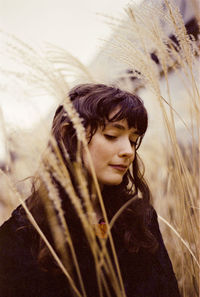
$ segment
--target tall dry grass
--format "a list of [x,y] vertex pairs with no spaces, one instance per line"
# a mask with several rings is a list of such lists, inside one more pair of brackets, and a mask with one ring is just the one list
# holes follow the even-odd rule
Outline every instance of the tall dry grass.
[[[158,211],[164,239],[171,257],[181,292],[183,297],[198,296],[199,288],[198,276],[199,272],[199,188],[199,135],[200,107],[199,86],[197,82],[197,72],[199,60],[199,45],[192,37],[187,35],[182,18],[177,8],[165,0],[165,11],[158,5],[146,4],[142,9],[136,6],[127,7],[125,19],[113,18],[108,20],[113,27],[113,37],[106,48],[106,52],[119,61],[139,79],[140,85],[151,91],[145,99],[145,103],[149,108],[150,117],[155,134],[149,132],[141,153],[146,165],[146,174],[152,193],[152,201]],[[94,212],[93,205],[88,193],[86,181],[80,165],[80,152],[77,153],[77,162],[73,165],[86,207],[87,213],[83,212],[82,206],[74,190],[67,170],[60,154],[53,139],[50,139],[55,153],[47,150],[38,171],[38,176],[42,184],[41,196],[46,202],[46,210],[49,218],[53,236],[61,255],[60,260],[29,212],[21,197],[21,188],[14,187],[18,174],[15,170],[16,162],[21,162],[18,171],[23,170],[24,161],[31,167],[32,157],[14,162],[8,162],[9,171],[1,172],[1,182],[4,186],[4,190],[0,192],[5,209],[12,209],[19,201],[25,208],[31,221],[42,237],[59,266],[68,279],[77,296],[86,296],[71,237],[65,221],[59,194],[51,182],[49,170],[53,173],[66,191],[75,207],[81,220],[95,260],[100,296],[102,296],[102,286],[104,286],[109,294],[109,286],[101,270],[110,271],[113,287],[118,297],[125,296],[112,238],[108,229],[108,236],[111,243],[117,268],[117,275],[105,247],[105,239],[101,243],[101,247],[97,244],[95,236],[95,228],[92,223]],[[8,56],[11,62],[8,67],[1,67],[1,74],[14,81],[19,88],[25,87],[29,90],[36,89],[55,97],[58,102],[64,101],[65,109],[71,117],[80,142],[87,148],[87,144],[81,122],[65,94],[69,87],[72,74],[82,80],[93,81],[97,80],[97,73],[94,79],[90,71],[76,59],[61,49],[49,45],[46,53],[40,53],[28,45],[12,36],[5,34],[5,38],[3,55]],[[71,266],[67,252],[63,247],[67,241],[73,256],[73,260],[81,286],[81,292],[79,292],[73,280]],[[172,74],[182,82],[181,104],[177,106],[176,97],[174,100],[171,76]],[[102,210],[106,221],[106,214],[94,170],[93,175]],[[166,26],[175,36],[178,41],[178,45],[171,40],[166,32]],[[160,63],[158,67],[151,58],[152,51],[156,54]],[[0,87],[5,91],[9,91],[9,81]],[[182,109],[183,105],[188,105],[185,113]],[[62,229],[58,223],[58,216],[62,226]],[[120,86],[125,87],[119,78]],[[17,71],[12,67],[17,64]],[[163,83],[165,87],[165,93],[163,89]],[[145,92],[141,89],[139,93]]]
[[[165,11],[158,4],[146,3],[141,7],[131,6],[126,9],[126,20],[110,19],[115,32],[110,42],[111,46],[105,49],[130,70],[132,70],[131,74],[138,78],[141,85],[151,90],[145,98],[145,102],[149,109],[150,116],[153,125],[158,125],[154,130],[154,134],[149,134],[142,153],[147,167],[147,177],[152,191],[153,201],[160,214],[160,222],[166,244],[171,257],[181,290],[182,296],[198,296],[199,292],[199,194],[199,166],[200,162],[199,153],[200,104],[199,87],[199,42],[187,34],[182,17],[178,9],[168,1],[165,1]],[[172,77],[178,81],[181,92],[174,90]],[[159,68],[149,54],[155,53],[159,61]],[[171,40],[165,29],[176,37],[178,44]],[[145,94],[144,90],[139,90],[139,94]],[[155,134],[157,129],[157,137]]]

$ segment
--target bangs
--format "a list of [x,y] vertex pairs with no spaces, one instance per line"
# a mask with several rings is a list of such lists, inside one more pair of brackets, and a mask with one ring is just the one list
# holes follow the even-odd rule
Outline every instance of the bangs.
[[133,98],[126,98],[119,102],[118,106],[116,106],[116,110],[118,107],[119,109],[120,110],[111,117],[109,117],[110,113],[114,111],[115,110],[108,110],[107,119],[108,121],[112,122],[119,121],[124,119],[127,120],[128,126],[130,128],[135,128],[140,136],[144,134],[145,134],[148,124],[148,118],[147,113],[142,101],[138,98],[139,97],[133,96],[138,99],[136,100],[131,99]]
[[148,124],[148,116],[142,100],[136,95],[119,89],[114,87],[109,87],[101,84],[97,85],[89,85],[81,85],[74,90],[70,95],[70,97],[73,102],[74,106],[83,120],[83,123],[86,129],[89,125],[91,129],[91,134],[94,134],[99,126],[105,127],[107,121],[112,122],[119,121],[125,119],[127,121],[129,128],[134,128],[137,130],[137,134],[141,136],[145,134]]

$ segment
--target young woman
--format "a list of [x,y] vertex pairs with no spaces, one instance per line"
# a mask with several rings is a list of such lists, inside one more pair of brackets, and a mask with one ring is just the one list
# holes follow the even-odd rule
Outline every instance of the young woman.
[[[72,89],[69,95],[75,109],[78,113],[85,129],[88,147],[93,165],[92,167],[86,147],[78,140],[74,122],[70,118],[63,105],[58,107],[53,122],[52,131],[55,141],[49,144],[50,154],[55,156],[55,163],[59,158],[61,172],[66,170],[70,175],[63,182],[59,175],[59,170],[52,167],[45,158],[47,173],[40,176],[40,185],[27,200],[26,204],[44,234],[56,252],[63,260],[75,287],[59,266],[46,244],[31,223],[23,207],[19,206],[13,213],[10,219],[4,223],[0,230],[0,297],[64,297],[79,296],[96,297],[100,296],[107,297],[121,296],[134,297],[179,297],[176,278],[159,229],[156,212],[150,204],[150,194],[149,189],[140,171],[137,152],[147,128],[148,122],[147,113],[142,101],[139,97],[119,89],[101,84],[83,84]],[[71,196],[76,195],[84,213],[90,214],[87,206],[92,205],[93,219],[86,222],[93,222],[96,227],[95,241],[89,240],[84,227],[83,217],[77,213],[77,206]],[[42,176],[48,176],[50,184],[54,186],[54,198],[58,195],[61,199],[61,205],[64,212],[64,224],[57,208],[54,213],[47,205],[47,201],[52,201],[52,190],[46,185]],[[58,245],[60,230],[66,222],[76,256],[74,256],[69,239]],[[106,212],[106,216],[95,186],[93,168],[100,187]],[[113,252],[112,240],[110,239],[108,222],[110,222],[111,233],[116,251],[117,260]],[[101,252],[106,245],[106,251],[104,256],[100,253],[95,257],[94,246]],[[86,203],[82,189],[89,193],[91,202]],[[64,258],[59,246],[65,247],[68,257]],[[51,218],[56,216],[60,229]],[[80,270],[78,270],[74,260],[76,258]],[[73,185],[74,192],[69,188]],[[87,186],[83,183],[86,178]],[[79,272],[82,278],[81,284]],[[55,239],[57,235],[57,244]]]

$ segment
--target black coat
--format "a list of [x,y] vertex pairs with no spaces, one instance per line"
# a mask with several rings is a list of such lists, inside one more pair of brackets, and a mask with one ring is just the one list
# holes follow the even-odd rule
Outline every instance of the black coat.
[[[10,219],[3,224],[0,229],[0,297],[70,297],[75,295],[72,294],[65,276],[61,273],[57,274],[40,269],[37,263],[37,240],[38,236],[36,231],[29,223],[21,207],[18,207],[13,213]],[[126,292],[128,297],[180,297],[176,280],[171,263],[160,232],[156,213],[154,210],[149,228],[158,240],[159,246],[158,250],[153,255],[142,249],[135,253],[129,253],[126,249],[121,246],[116,248]],[[83,249],[81,258],[85,264],[82,270],[84,281],[86,284],[87,293],[89,297],[98,297],[98,291],[94,280],[94,272],[88,250]]]

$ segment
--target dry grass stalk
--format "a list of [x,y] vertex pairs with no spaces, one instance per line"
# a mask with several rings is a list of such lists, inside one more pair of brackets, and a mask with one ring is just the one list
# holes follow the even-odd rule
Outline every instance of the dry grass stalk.
[[[168,188],[164,195],[171,200],[170,204],[165,206],[167,210],[173,208],[177,212],[171,217],[174,235],[180,239],[180,242],[176,240],[171,232],[165,231],[168,236],[176,241],[177,248],[180,250],[180,257],[174,256],[175,250],[169,243],[168,248],[171,254],[182,292],[184,297],[191,295],[198,296],[198,274],[199,264],[198,260],[199,232],[199,171],[198,167],[199,161],[199,154],[198,141],[199,137],[200,101],[199,90],[194,71],[194,65],[200,54],[194,39],[188,36],[180,13],[176,7],[166,0],[165,3],[167,10],[163,13],[161,7],[152,7],[150,3],[142,7],[142,10],[132,6],[127,9],[128,20],[120,25],[119,20],[115,19],[114,27],[118,29],[111,43],[111,47],[107,50],[116,58],[133,71],[133,75],[140,79],[153,90],[154,97],[158,100],[168,136],[168,150],[172,163],[167,160],[167,154],[162,154],[166,161],[161,165],[169,172],[168,181]],[[173,103],[170,84],[169,71],[174,71],[183,79],[185,87],[185,94],[190,93],[190,106],[193,117],[188,120],[182,119],[180,120],[185,123],[185,133],[190,137],[191,145],[191,150],[187,151],[180,143],[178,139],[179,133],[176,123],[177,112],[181,118],[180,112],[174,108]],[[167,98],[162,96],[162,92],[159,81],[158,70],[150,56],[153,51],[159,59],[159,71],[163,72],[167,90]],[[170,27],[178,42],[178,46],[169,38],[160,22],[160,15],[163,21]],[[160,180],[160,185],[156,184],[155,188],[164,186]],[[154,186],[153,179],[150,183]],[[185,264],[180,266],[180,261]],[[151,158],[150,153],[147,158]],[[158,177],[152,178],[158,180]],[[184,243],[185,248],[181,243]],[[186,272],[184,267],[187,267]]]
[[[168,239],[168,249],[171,254],[182,292],[183,297],[198,296],[198,271],[199,265],[198,258],[199,236],[199,189],[198,184],[199,180],[198,173],[199,151],[197,144],[199,137],[199,132],[195,127],[199,127],[200,117],[200,104],[199,91],[194,72],[194,61],[199,52],[193,40],[187,34],[179,10],[168,1],[165,2],[168,13],[162,11],[160,7],[148,5],[141,10],[135,7],[130,7],[126,9],[128,21],[121,24],[121,20],[115,18],[111,19],[114,29],[118,27],[118,33],[114,35],[115,41],[111,42],[112,56],[123,62],[128,68],[133,69],[134,75],[143,80],[153,92],[156,99],[159,103],[168,136],[168,153],[162,154],[162,163],[155,165],[155,173],[162,164],[167,176],[164,180],[158,180],[158,176],[153,176],[152,180],[157,180],[156,184],[152,182],[153,193],[157,193],[157,187],[163,188],[163,195],[169,200],[159,202],[165,210],[167,220],[159,216],[171,229],[164,229]],[[44,162],[40,177],[46,188],[51,204],[51,210],[57,210],[62,227],[55,241],[60,244],[65,264],[68,262],[66,251],[62,249],[66,239],[73,255],[73,260],[81,283],[82,280],[71,239],[61,206],[60,198],[54,186],[51,182],[48,171],[50,168],[54,176],[62,185],[75,207],[82,223],[95,260],[100,293],[102,296],[102,285],[110,295],[102,268],[110,272],[110,280],[116,288],[117,296],[125,295],[119,267],[110,231],[115,220],[127,205],[120,210],[113,219],[108,230],[108,237],[111,244],[117,270],[117,277],[106,249],[106,241],[102,241],[100,248],[97,244],[95,237],[95,230],[91,222],[93,207],[90,199],[84,174],[82,170],[79,151],[77,155],[77,161],[74,166],[82,197],[86,207],[85,213],[72,185],[69,174],[53,139],[50,139],[55,153],[48,152],[48,162]],[[65,73],[71,73],[80,72],[92,82],[93,78],[85,66],[66,52],[56,47],[51,46],[44,68],[45,57],[41,56],[27,45],[10,35],[10,41],[7,45],[8,54],[14,61],[26,65],[26,72],[1,69],[6,75],[26,81],[30,84],[42,88],[60,100],[64,98],[67,85]],[[176,126],[176,116],[179,111],[174,108],[172,98],[169,74],[169,70],[173,70],[184,80],[185,90],[191,97],[191,114],[194,118],[186,123],[186,129],[191,126],[191,145],[192,149],[188,151],[182,148],[177,137],[179,133]],[[64,102],[65,109],[70,117],[77,132],[79,143],[87,152],[98,197],[106,223],[108,224],[106,213],[85,137],[85,132],[82,126],[81,122],[68,97]],[[20,200],[32,222],[47,245],[62,271],[67,276],[78,297],[82,295],[77,290],[70,275],[51,247],[18,194],[13,195]],[[178,46],[169,38],[164,29],[160,24],[160,17],[168,25],[179,42]],[[163,97],[159,81],[159,74],[160,70],[164,75],[167,87],[167,98]],[[155,51],[160,63],[159,70],[150,57],[150,53]],[[59,225],[55,216],[51,215],[52,223],[56,232]],[[153,157],[148,154],[149,159],[155,164]],[[84,296],[84,284],[80,285]],[[59,65],[56,69],[52,63]],[[176,250],[181,251],[178,257]]]
[[86,79],[87,81],[94,82],[94,79],[89,70],[79,59],[75,57],[65,50],[56,46],[52,44],[47,44],[47,47],[46,51],[48,60],[52,63],[57,66],[55,69],[61,73],[61,77],[68,79],[71,75],[74,79],[74,77],[78,77],[79,74],[82,78],[82,79]]
[[[77,295],[78,297],[82,297],[78,290],[77,289],[70,275],[57,255],[51,244],[50,244],[45,235],[40,228],[29,210],[28,209],[25,202],[21,199],[21,197],[20,193],[16,190],[14,186],[11,182],[9,178],[8,181],[9,186],[13,193],[13,195],[21,204],[25,210],[28,218],[39,234],[47,246],[54,259],[55,259],[58,264],[58,265],[65,275],[69,281],[70,284],[74,291]],[[0,174],[5,175],[5,174],[0,168]]]
[[[94,225],[92,225],[90,219],[91,215],[91,211],[94,212],[91,202],[89,202],[88,197],[88,193],[85,187],[86,181],[82,184],[80,183],[79,186],[82,190],[83,196],[83,200],[85,201],[87,208],[89,212],[85,214],[81,206],[80,202],[79,197],[77,197],[74,191],[69,174],[66,169],[65,165],[60,162],[59,168],[62,168],[64,175],[58,179],[61,184],[64,188],[72,201],[82,222],[84,229],[92,250],[94,257],[97,271],[97,275],[99,278],[101,274],[100,271],[106,264],[105,262],[102,263],[102,257],[100,265],[99,264],[98,256],[99,256],[101,250],[100,250],[96,241],[95,230]],[[117,293],[121,292],[120,288],[119,288],[117,279],[113,268],[112,263],[108,254],[106,250],[105,256],[106,254],[106,259],[109,266],[109,270],[112,276],[113,280],[113,287],[117,290],[116,294]],[[79,182],[84,181],[85,177],[79,169],[78,173],[82,175],[77,177]],[[112,239],[112,237],[108,229],[109,240],[112,241],[111,243],[113,251],[113,255],[115,252],[114,245]],[[99,187],[95,172],[93,167],[93,173],[96,180],[96,187]],[[91,158],[89,151],[87,151],[90,160],[92,168],[93,166]],[[79,131],[81,137],[85,137],[83,131]],[[53,170],[54,174],[58,172],[54,166]],[[76,119],[75,124],[78,125],[79,119]],[[57,152],[61,161],[62,158],[58,151]],[[79,163],[75,163],[75,170],[77,170],[77,164]],[[84,138],[85,145],[88,150],[87,144]],[[104,206],[102,197],[100,196],[102,202],[103,208]],[[100,279],[99,282],[99,287],[101,291]],[[118,261],[115,254],[115,261]],[[109,224],[106,216],[105,220],[107,220],[107,224]],[[101,195],[100,188],[99,190],[99,195]],[[105,208],[104,210],[105,216],[106,215]],[[115,262],[116,266],[119,264]],[[121,278],[122,285],[124,285]],[[76,118],[74,116],[73,120]],[[65,184],[67,180],[67,185]],[[104,242],[99,242],[102,244]],[[58,178],[58,175],[55,176]],[[120,269],[119,271],[118,273],[120,273]],[[76,127],[78,130],[77,126]],[[119,265],[118,268],[119,270]]]

